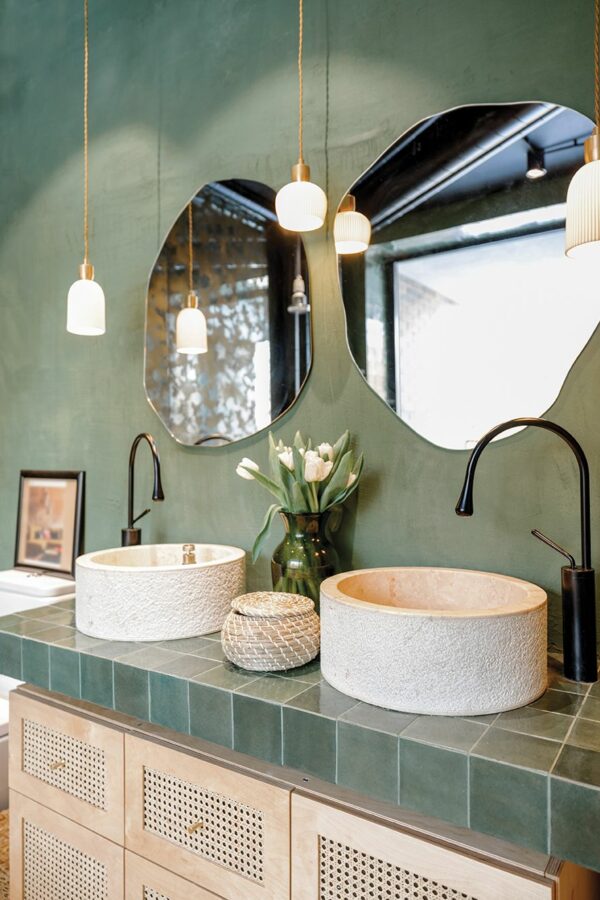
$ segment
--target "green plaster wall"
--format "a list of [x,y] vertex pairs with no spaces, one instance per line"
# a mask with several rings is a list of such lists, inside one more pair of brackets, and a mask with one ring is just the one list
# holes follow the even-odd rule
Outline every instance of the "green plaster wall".
[[[127,452],[135,432],[147,428],[156,435],[162,455],[167,499],[144,523],[146,540],[215,540],[250,547],[268,500],[257,487],[235,477],[234,467],[243,454],[265,461],[265,436],[223,450],[187,450],[172,443],[147,403],[142,385],[145,284],[154,256],[180,208],[203,182],[230,177],[257,179],[277,187],[285,181],[295,153],[296,0],[91,0],[91,98],[92,258],[108,301],[108,332],[103,338],[85,339],[65,334],[66,294],[81,258],[81,6],[79,0],[3,0],[0,14],[0,564],[11,564],[18,469],[80,466],[88,471],[87,548],[116,545],[125,517]],[[418,119],[460,103],[545,99],[590,113],[592,106],[592,2],[583,0],[305,0],[306,152],[316,180],[327,187],[332,209],[348,185],[395,138]],[[314,321],[314,367],[301,399],[275,430],[286,440],[297,427],[327,440],[349,427],[365,453],[369,467],[355,507],[348,511],[340,540],[348,563],[355,567],[392,564],[441,564],[490,569],[530,578],[554,592],[558,587],[560,560],[528,535],[535,525],[568,547],[577,548],[576,466],[559,440],[540,432],[523,433],[488,449],[478,472],[475,518],[463,522],[452,513],[467,457],[430,446],[397,420],[364,383],[349,356],[332,242],[322,233],[308,239]],[[594,487],[600,477],[600,340],[596,334],[575,365],[551,414],[580,438],[589,455]],[[268,582],[267,556],[250,573],[250,586]],[[149,488],[149,467],[140,453],[140,499]],[[600,539],[600,506],[594,491],[595,550]],[[559,636],[556,597],[552,604],[552,637]]]

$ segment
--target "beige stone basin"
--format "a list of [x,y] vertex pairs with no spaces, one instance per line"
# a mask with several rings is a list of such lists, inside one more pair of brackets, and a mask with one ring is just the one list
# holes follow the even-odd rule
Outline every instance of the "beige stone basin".
[[511,709],[531,703],[545,691],[547,683],[546,593],[536,585],[504,575],[469,570],[421,567],[396,567],[348,572],[325,580],[321,587],[321,665],[324,678],[340,691],[365,702],[392,709],[432,715],[482,715]]

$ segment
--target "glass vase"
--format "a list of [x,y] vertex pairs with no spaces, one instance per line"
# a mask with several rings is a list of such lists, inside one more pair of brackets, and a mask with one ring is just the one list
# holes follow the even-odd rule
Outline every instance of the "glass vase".
[[339,557],[329,537],[327,527],[331,512],[330,510],[320,513],[305,513],[295,514],[284,511],[280,512],[285,530],[284,538],[274,551],[271,566],[273,586],[274,590],[307,596],[314,601],[316,611],[319,612],[320,583],[325,579],[339,571]]

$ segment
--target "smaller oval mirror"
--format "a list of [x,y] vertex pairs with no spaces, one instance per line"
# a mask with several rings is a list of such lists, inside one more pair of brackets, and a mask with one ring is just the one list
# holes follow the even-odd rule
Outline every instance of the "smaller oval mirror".
[[214,446],[240,440],[267,427],[292,405],[302,388],[311,365],[311,330],[307,264],[301,239],[280,229],[275,214],[275,192],[265,184],[244,180],[228,180],[207,184],[195,195],[171,228],[150,275],[147,297],[145,349],[145,387],[148,400],[171,435],[179,442],[191,446]]
[[577,112],[545,102],[460,107],[422,121],[397,140],[350,188],[358,210],[369,218],[373,233],[367,252],[338,257],[350,350],[369,384],[410,427],[437,446],[466,450],[492,426],[516,416],[540,416],[554,403],[569,370],[597,326],[600,312],[590,271],[585,264],[565,257],[565,200],[570,179],[583,162],[583,140],[592,132],[593,122]]

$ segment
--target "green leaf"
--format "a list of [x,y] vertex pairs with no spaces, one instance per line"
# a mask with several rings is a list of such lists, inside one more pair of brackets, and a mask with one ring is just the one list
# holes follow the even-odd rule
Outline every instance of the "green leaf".
[[291,512],[302,513],[310,512],[310,508],[301,486],[294,480],[292,487],[292,495]]
[[[262,473],[262,472],[251,469],[247,469],[252,475],[254,479],[278,499],[280,505],[284,506],[286,499],[284,495],[284,492],[280,486],[274,481]],[[243,468],[248,468],[244,466]]]
[[304,449],[305,443],[300,431],[297,431],[294,437],[293,447],[297,449]]
[[252,558],[253,563],[257,562],[258,557],[276,514],[281,511],[281,507],[276,504],[272,504],[268,509],[260,531],[253,545]]
[[340,460],[336,470],[322,494],[320,500],[320,510],[323,511],[333,504],[339,496],[345,492],[349,476],[351,472],[353,463],[353,456],[352,451],[347,451]]
[[362,452],[351,472],[357,476],[352,485],[344,490],[338,497],[334,498],[333,503],[338,504],[344,503],[357,488],[359,484],[363,469],[364,459]]

